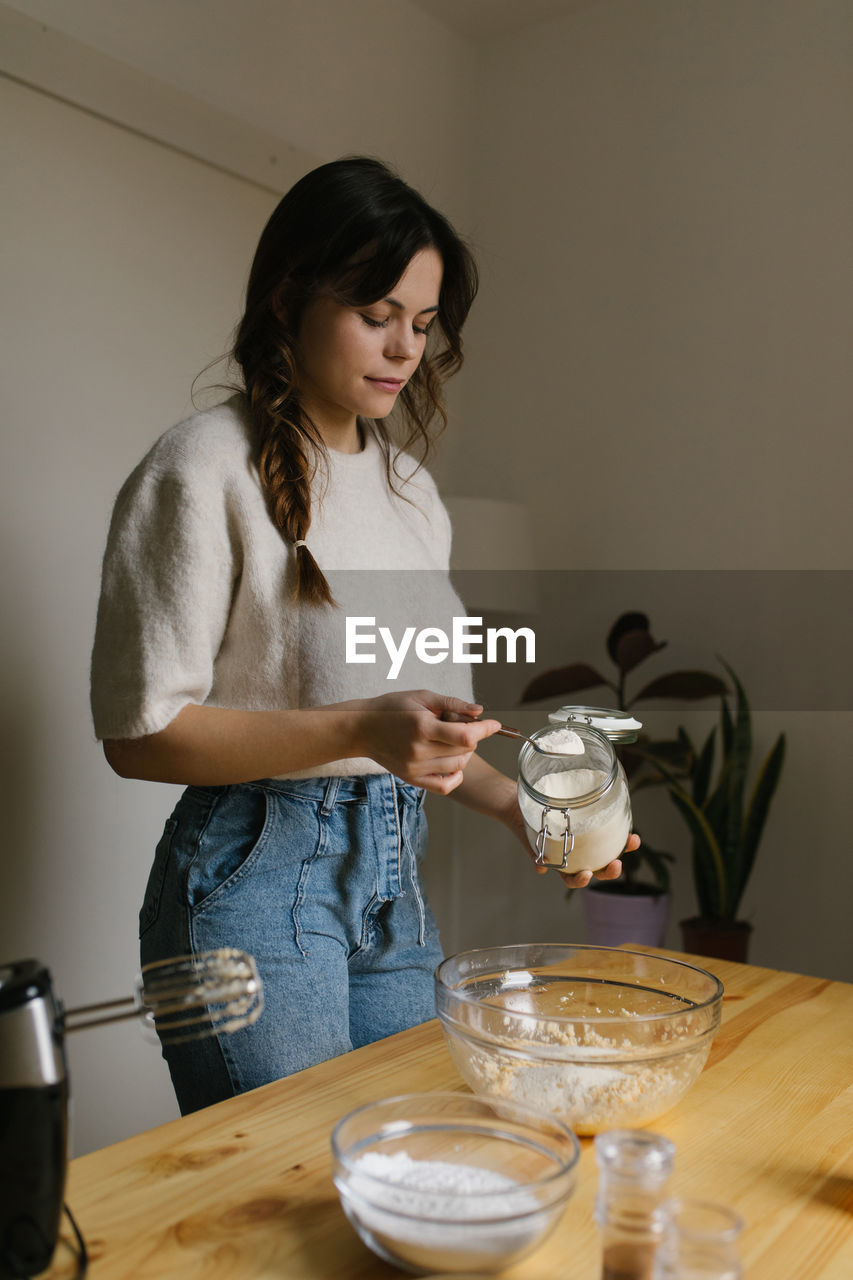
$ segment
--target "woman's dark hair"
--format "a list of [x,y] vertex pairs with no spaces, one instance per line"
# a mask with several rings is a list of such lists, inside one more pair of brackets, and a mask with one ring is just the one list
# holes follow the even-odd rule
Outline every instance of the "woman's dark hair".
[[[407,432],[402,449],[417,445],[422,464],[432,444],[429,426],[437,415],[442,431],[446,423],[440,384],[463,364],[461,330],[477,291],[477,269],[471,253],[446,219],[378,159],[356,157],[330,162],[306,174],[281,200],[262,233],[250,272],[245,309],[232,354],[241,371],[256,433],[260,476],[274,523],[291,543],[305,538],[311,522],[310,485],[314,451],[324,454],[323,440],[300,405],[294,382],[294,343],[306,304],[323,292],[349,306],[367,306],[389,295],[418,251],[434,247],[443,262],[438,314],[431,325],[427,349],[416,371],[401,392],[396,406]],[[306,546],[297,548],[295,597],[310,603],[332,602],[329,585]],[[390,439],[383,422],[373,423],[385,456],[388,479],[393,488]]]

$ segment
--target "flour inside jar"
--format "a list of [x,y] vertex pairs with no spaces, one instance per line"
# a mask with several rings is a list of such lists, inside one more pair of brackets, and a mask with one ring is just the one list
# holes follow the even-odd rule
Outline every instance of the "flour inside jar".
[[[536,791],[554,801],[554,807],[545,809],[544,861],[552,865],[560,865],[563,860],[563,846],[567,822],[561,808],[569,807],[573,846],[564,869],[573,872],[585,869],[596,870],[606,865],[622,852],[630,832],[630,813],[627,803],[627,789],[615,788],[597,801],[585,806],[571,808],[570,802],[596,791],[606,783],[607,775],[603,770],[581,767],[576,769],[558,770],[544,775],[535,781]],[[543,806],[522,790],[518,798],[531,847],[535,849],[537,836],[542,826]]]

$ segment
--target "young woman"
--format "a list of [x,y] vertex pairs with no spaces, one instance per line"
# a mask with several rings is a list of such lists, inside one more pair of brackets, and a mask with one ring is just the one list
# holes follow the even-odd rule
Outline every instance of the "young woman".
[[[254,954],[265,985],[265,1012],[256,1025],[232,1035],[164,1050],[183,1113],[266,1082],[434,1016],[432,973],[441,956],[435,924],[420,887],[417,867],[425,848],[424,792],[453,797],[513,828],[527,849],[513,783],[475,755],[477,744],[499,728],[473,699],[468,668],[443,664],[440,680],[388,681],[382,663],[347,662],[343,635],[347,616],[436,626],[465,611],[448,582],[450,525],[431,478],[407,450],[427,455],[432,421],[444,421],[440,383],[462,364],[461,330],[476,292],[475,262],[446,219],[381,163],[357,158],[326,164],[300,180],[276,208],[258,244],[233,354],[243,385],[230,400],[167,431],[127,481],[117,500],[106,550],[92,668],[93,719],[108,761],[121,776],[186,784],[159,842],[140,915],[142,961],[233,945]],[[396,406],[403,442],[395,443],[383,422]],[[619,875],[618,861],[600,875]]]

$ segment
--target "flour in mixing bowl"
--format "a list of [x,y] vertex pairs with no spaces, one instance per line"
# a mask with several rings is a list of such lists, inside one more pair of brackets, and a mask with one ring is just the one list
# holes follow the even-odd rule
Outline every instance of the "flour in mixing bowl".
[[[612,1062],[592,1059],[586,1062],[524,1058],[524,1040],[514,1040],[505,1054],[495,1046],[487,1052],[451,1038],[449,1047],[464,1079],[475,1092],[530,1105],[560,1117],[580,1134],[594,1133],[603,1127],[639,1125],[669,1109],[699,1074],[707,1058],[710,1046],[706,1044],[659,1060]],[[615,1043],[611,1042],[612,1050],[619,1052]],[[567,1044],[573,1039],[568,1032]]]

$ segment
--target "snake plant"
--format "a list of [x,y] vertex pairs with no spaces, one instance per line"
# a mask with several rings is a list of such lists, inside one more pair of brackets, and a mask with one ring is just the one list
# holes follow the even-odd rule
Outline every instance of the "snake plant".
[[[735,922],[753,867],[771,802],[779,781],[785,757],[785,735],[781,733],[761,766],[747,799],[747,779],[753,748],[751,712],[743,686],[730,666],[721,658],[735,691],[735,708],[733,716],[725,695],[721,697],[720,725],[712,729],[701,750],[697,753],[688,786],[658,762],[674,804],[687,823],[692,837],[693,876],[701,918],[727,923]],[[712,782],[719,730],[720,758],[717,780]]]

